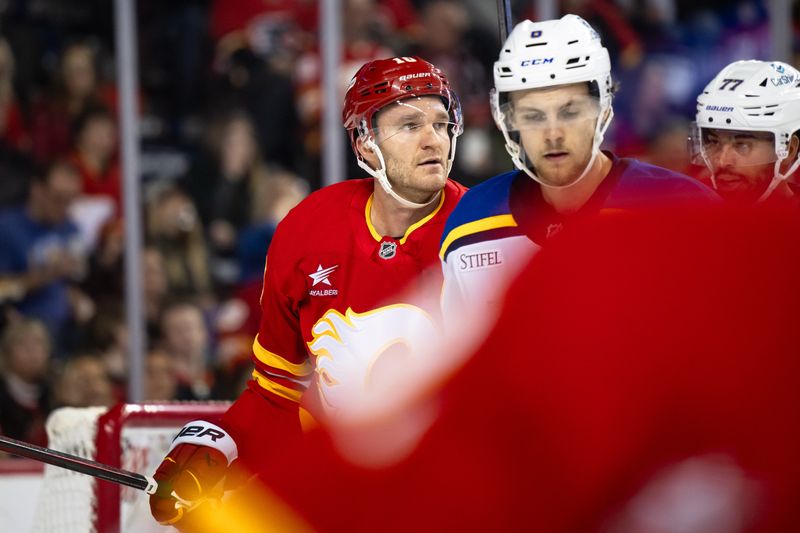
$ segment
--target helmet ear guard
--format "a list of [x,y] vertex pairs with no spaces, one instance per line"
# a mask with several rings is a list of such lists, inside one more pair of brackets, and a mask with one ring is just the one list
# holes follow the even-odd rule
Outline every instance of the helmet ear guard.
[[[374,138],[370,133],[365,133],[362,135],[360,134],[356,137],[355,142],[356,146],[368,152],[374,152],[377,148]],[[360,156],[357,149],[356,154],[359,158]]]

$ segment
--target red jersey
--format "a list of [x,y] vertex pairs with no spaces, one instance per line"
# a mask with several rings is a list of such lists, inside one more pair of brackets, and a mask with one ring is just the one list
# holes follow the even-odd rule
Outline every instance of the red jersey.
[[[260,427],[265,439],[289,442],[299,434],[298,408],[301,398],[311,412],[321,409],[334,411],[347,401],[380,356],[395,344],[404,345],[408,335],[429,331],[434,327],[439,305],[439,291],[427,294],[424,302],[403,300],[404,296],[432,282],[440,288],[442,275],[438,262],[438,247],[445,221],[466,189],[449,179],[433,212],[412,226],[401,236],[383,236],[377,233],[370,220],[374,180],[364,179],[343,182],[317,191],[292,210],[278,226],[268,253],[261,299],[262,320],[253,347],[255,369],[249,387],[226,414],[224,421],[240,448],[239,455],[249,463],[248,456],[263,463],[264,441],[253,434],[255,424]],[[247,435],[236,439],[239,431]]]
[[[708,212],[661,214],[596,219],[591,226],[574,227],[534,258],[511,289],[492,334],[459,371],[446,380],[434,402],[439,414],[414,450],[382,468],[366,468],[345,462],[339,450],[370,427],[333,439],[317,430],[266,479],[271,494],[279,496],[316,531],[693,531],[793,532],[800,521],[800,427],[800,364],[796,318],[800,310],[800,280],[795,271],[800,259],[800,226],[793,212],[781,216]],[[399,438],[389,423],[380,423],[371,444],[378,449]],[[250,514],[264,520],[267,495]],[[400,428],[405,427],[407,409],[396,418]]]

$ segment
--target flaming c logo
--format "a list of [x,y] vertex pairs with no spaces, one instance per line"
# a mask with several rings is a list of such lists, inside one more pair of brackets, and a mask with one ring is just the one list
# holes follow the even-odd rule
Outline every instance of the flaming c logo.
[[415,364],[425,358],[427,350],[440,333],[432,318],[423,310],[412,305],[396,304],[357,314],[348,308],[344,314],[330,309],[312,328],[313,340],[308,343],[309,349],[316,357],[317,384],[325,407],[330,414],[345,408],[352,402],[358,402],[364,395],[389,382],[399,365]]

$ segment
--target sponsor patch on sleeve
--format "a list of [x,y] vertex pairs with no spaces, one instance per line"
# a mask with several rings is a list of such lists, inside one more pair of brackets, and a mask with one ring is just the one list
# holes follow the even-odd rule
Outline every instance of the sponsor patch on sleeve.
[[476,252],[464,252],[457,255],[457,268],[461,271],[470,271],[499,266],[503,263],[503,257],[501,249],[495,249]]

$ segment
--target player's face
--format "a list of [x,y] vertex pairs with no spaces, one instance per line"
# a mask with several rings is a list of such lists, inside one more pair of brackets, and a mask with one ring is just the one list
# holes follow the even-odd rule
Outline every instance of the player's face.
[[522,146],[532,167],[543,183],[558,186],[570,184],[581,175],[591,159],[595,128],[600,111],[598,98],[590,96],[586,82],[549,88],[512,92],[507,118],[509,130],[519,132]]
[[451,143],[450,134],[453,126],[450,116],[441,99],[435,96],[425,96],[397,102],[386,107],[377,114],[375,133],[376,141],[384,157],[388,179],[400,195],[413,201],[424,202],[444,187],[447,177],[447,167]]
[[775,151],[774,139],[772,133],[749,131],[740,131],[704,128],[702,138],[705,157],[715,176],[716,187],[719,194],[728,200],[746,202],[755,201],[765,192],[771,181],[774,173],[774,163],[777,158]]

